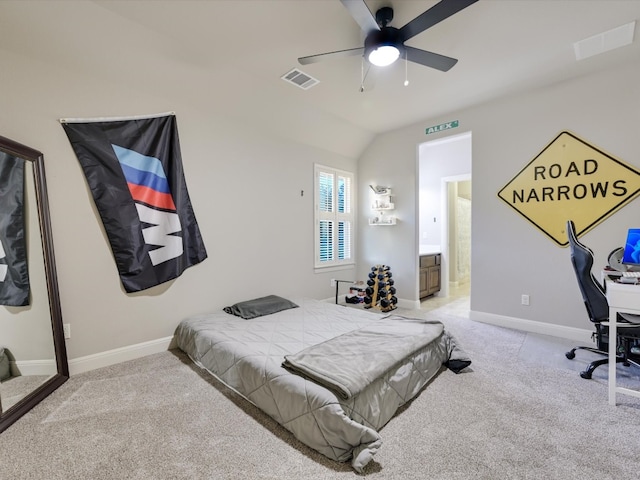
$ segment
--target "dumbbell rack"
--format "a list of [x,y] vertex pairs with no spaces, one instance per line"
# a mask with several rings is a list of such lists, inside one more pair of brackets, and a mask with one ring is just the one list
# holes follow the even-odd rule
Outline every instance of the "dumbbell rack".
[[395,295],[396,291],[390,267],[386,265],[377,265],[372,267],[370,272],[364,299],[365,304],[364,308],[377,308],[383,312],[387,312],[397,308],[397,298]]

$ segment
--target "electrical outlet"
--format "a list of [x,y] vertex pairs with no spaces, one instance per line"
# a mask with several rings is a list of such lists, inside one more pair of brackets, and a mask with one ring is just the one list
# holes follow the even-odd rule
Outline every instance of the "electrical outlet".
[[529,306],[530,302],[530,298],[529,295],[525,294],[524,293],[521,297],[521,301],[522,305]]
[[66,339],[70,339],[71,337],[71,327],[69,323],[67,323],[63,325],[64,334],[64,338]]
[[331,287],[335,287],[336,285],[336,279],[333,279],[333,277],[330,281],[330,285]]

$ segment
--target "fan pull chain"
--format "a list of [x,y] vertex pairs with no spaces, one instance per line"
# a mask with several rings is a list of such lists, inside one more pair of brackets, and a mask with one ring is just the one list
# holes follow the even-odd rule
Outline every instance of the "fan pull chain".
[[407,58],[408,54],[406,48],[405,50],[405,78],[404,85],[405,87],[409,85],[408,76],[408,60]]
[[363,93],[364,91],[364,56],[362,56],[361,59],[361,78],[360,93]]

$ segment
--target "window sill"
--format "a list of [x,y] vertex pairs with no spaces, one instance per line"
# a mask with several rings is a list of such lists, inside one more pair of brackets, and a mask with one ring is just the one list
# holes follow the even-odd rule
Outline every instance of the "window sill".
[[324,273],[338,271],[351,270],[355,269],[355,263],[350,263],[348,264],[334,265],[330,266],[316,267],[314,269],[314,273],[318,274],[320,273]]

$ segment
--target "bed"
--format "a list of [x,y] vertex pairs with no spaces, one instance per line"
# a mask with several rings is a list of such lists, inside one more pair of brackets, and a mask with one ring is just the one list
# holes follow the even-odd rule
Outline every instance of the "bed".
[[349,462],[356,471],[361,472],[383,443],[379,431],[392,417],[398,408],[415,396],[443,368],[449,368],[457,373],[472,362],[440,322],[413,319],[393,314],[385,315],[311,299],[295,299],[291,302],[275,296],[286,303],[286,307],[268,309],[257,313],[252,309],[245,320],[229,307],[213,313],[194,316],[182,321],[176,331],[176,344],[197,365],[206,370],[270,416],[305,444],[331,459],[340,462]]

